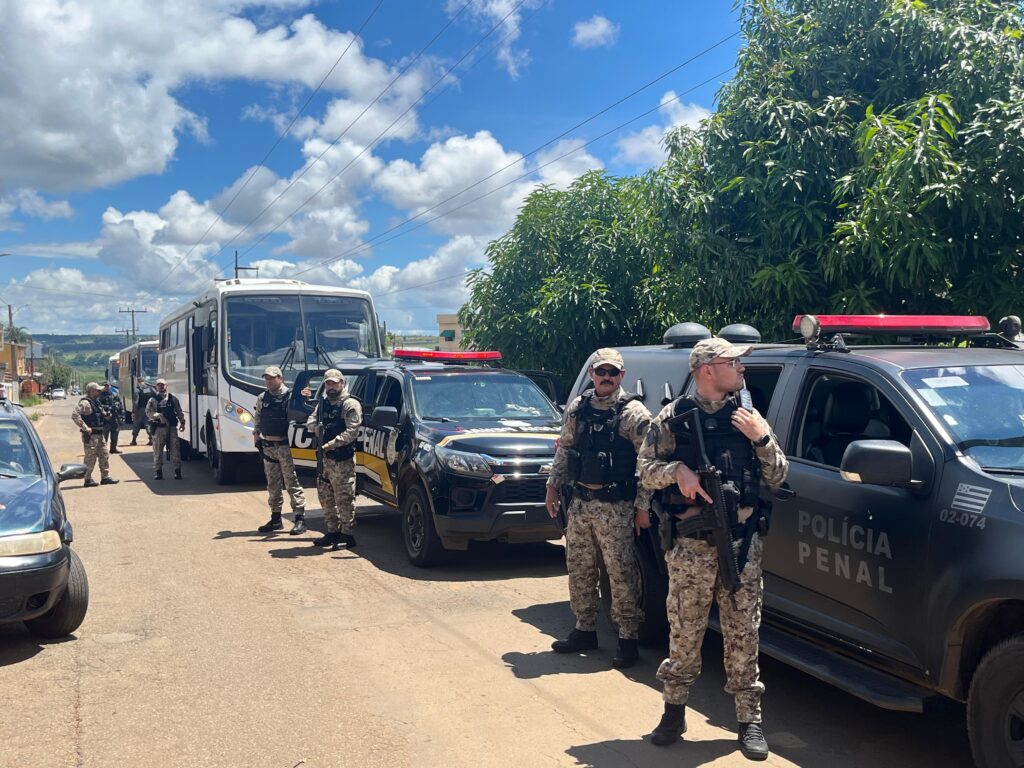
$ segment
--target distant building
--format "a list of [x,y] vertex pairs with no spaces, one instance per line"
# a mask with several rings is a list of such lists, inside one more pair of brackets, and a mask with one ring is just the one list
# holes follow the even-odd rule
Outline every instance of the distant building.
[[438,314],[437,317],[439,341],[438,346],[438,350],[448,352],[453,351],[457,351],[462,348],[461,343],[464,332],[463,328],[459,323],[457,314]]

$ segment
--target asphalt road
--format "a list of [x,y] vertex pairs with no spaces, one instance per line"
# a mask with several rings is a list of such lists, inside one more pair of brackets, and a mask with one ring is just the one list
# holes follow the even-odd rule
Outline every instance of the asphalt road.
[[[686,741],[666,749],[653,747],[642,738],[660,719],[661,701],[654,673],[664,649],[644,649],[641,664],[623,673],[609,668],[615,641],[605,627],[600,652],[568,658],[549,652],[550,641],[572,628],[562,547],[556,543],[531,546],[478,545],[437,570],[418,570],[404,558],[397,513],[375,506],[360,506],[355,551],[322,552],[310,545],[317,533],[265,536],[254,531],[267,517],[265,494],[257,485],[216,488],[204,463],[186,462],[184,482],[151,480],[149,449],[137,446],[111,459],[119,485],[84,490],[78,480],[63,487],[92,592],[88,618],[72,639],[40,644],[19,625],[0,627],[0,766],[23,767],[306,766],[590,766],[602,768],[749,764],[736,752],[732,702],[724,693],[720,639],[710,635],[704,647],[704,673],[692,693]],[[970,766],[962,707],[949,705],[923,716],[882,711],[769,659],[762,659],[766,732],[773,751],[768,766]],[[39,427],[54,465],[81,460],[81,445],[69,417],[73,401],[45,404]],[[313,511],[312,527],[323,530],[323,520]]]

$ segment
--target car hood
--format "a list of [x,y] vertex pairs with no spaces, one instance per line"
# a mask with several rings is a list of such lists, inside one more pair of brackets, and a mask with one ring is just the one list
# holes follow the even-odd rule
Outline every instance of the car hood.
[[462,451],[498,456],[553,456],[561,425],[556,421],[502,419],[493,421],[478,421],[442,424],[435,427],[431,425],[431,442],[436,445]]
[[51,522],[51,510],[50,497],[45,480],[41,477],[25,477],[21,478],[0,478],[0,536],[27,533],[41,532],[49,527]]

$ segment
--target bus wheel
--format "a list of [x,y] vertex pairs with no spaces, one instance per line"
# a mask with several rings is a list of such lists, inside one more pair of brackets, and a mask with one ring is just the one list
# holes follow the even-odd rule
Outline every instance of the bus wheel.
[[208,449],[208,456],[213,476],[214,482],[218,485],[224,485],[231,484],[234,480],[234,469],[232,457],[221,452],[218,449],[215,436],[211,432],[209,436]]

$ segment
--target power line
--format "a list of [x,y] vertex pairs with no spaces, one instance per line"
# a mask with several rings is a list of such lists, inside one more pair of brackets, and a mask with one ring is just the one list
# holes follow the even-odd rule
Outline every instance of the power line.
[[[291,278],[327,265],[347,256],[366,250],[375,244],[387,243],[458,211],[515,183],[522,180],[578,151],[639,120],[717,79],[735,69],[734,65],[646,111],[584,143],[513,179],[488,192],[473,198],[447,211],[387,238],[382,239],[386,235],[397,230],[430,212],[442,206],[540,151],[575,129],[569,129],[553,139],[442,201],[395,225],[360,245],[300,270],[290,273]],[[579,125],[589,122],[594,118],[589,118]],[[460,275],[453,275],[450,279]]]
[[265,165],[270,156],[290,131],[299,117],[303,114],[308,106],[340,63],[354,43],[382,5],[384,0],[380,0],[356,32],[352,33],[352,38],[332,66],[293,117],[287,126],[276,139],[260,161],[253,168],[242,184],[234,193],[228,202],[218,213],[215,219],[196,242],[189,249],[175,266],[169,271],[173,273],[203,241],[221,219],[255,175],[258,170]]
[[[439,85],[477,48],[496,30],[506,22],[523,4],[526,0],[519,0],[509,12],[489,30],[449,68],[426,90],[351,160],[282,220],[272,228],[263,234],[244,251],[243,255],[248,254],[267,238],[275,232],[321,193],[325,189],[333,183],[368,152],[374,148],[382,141],[386,134],[408,114],[428,95]],[[274,200],[280,199],[280,195]]]
[[215,260],[225,249],[258,220],[274,205],[347,134],[350,129],[362,118],[421,57],[432,46],[466,9],[475,0],[468,0],[430,40],[395,76],[385,87],[349,124],[312,162],[307,163],[297,176],[290,181],[281,192],[252,219],[237,232],[212,256],[210,260]]

